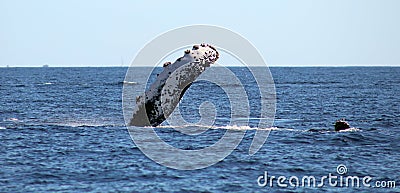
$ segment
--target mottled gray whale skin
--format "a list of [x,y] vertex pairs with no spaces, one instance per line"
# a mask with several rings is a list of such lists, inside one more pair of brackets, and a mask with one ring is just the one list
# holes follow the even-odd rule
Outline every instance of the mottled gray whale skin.
[[217,61],[219,57],[219,54],[213,46],[206,44],[202,44],[200,45],[194,45],[192,50],[186,50],[183,57],[178,58],[174,63],[166,62],[163,66],[163,71],[158,75],[156,80],[144,94],[137,97],[136,100],[136,106],[129,124],[131,126],[157,126],[167,119],[173,111],[186,91],[190,86],[192,82],[196,80],[206,68]]

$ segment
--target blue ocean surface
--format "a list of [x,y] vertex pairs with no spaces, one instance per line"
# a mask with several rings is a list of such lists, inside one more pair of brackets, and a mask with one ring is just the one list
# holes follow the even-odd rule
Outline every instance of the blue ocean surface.
[[[244,138],[237,148],[223,160],[207,168],[187,171],[171,169],[158,164],[144,155],[132,140],[125,125],[122,107],[122,91],[124,84],[132,87],[151,82],[123,82],[128,68],[120,67],[92,68],[0,68],[0,192],[230,192],[399,192],[400,144],[400,67],[270,67],[275,84],[277,104],[274,125],[265,144],[255,155],[249,156],[249,148],[257,126],[248,128]],[[190,87],[181,101],[182,117],[195,123],[199,118],[198,106],[207,99],[215,105],[217,113],[216,129],[211,129],[198,136],[188,136],[175,131],[173,127],[154,128],[162,139],[176,147],[189,150],[202,148],[215,142],[231,127],[227,125],[231,115],[229,100],[218,86],[199,81]],[[354,176],[371,176],[370,187],[364,187],[360,181],[360,187],[330,186],[327,180],[322,187],[298,186],[279,187],[276,180],[262,187],[263,178],[266,173],[270,176],[298,177],[315,176],[319,183],[322,176],[335,175],[339,177]],[[251,116],[256,119],[260,110],[257,84],[246,78],[251,77],[246,69],[241,67],[231,67],[232,72],[242,80],[250,102]],[[355,128],[335,133],[333,123],[343,117]],[[375,182],[388,182],[396,181],[396,187],[379,188]],[[348,171],[339,175],[337,169],[342,164]],[[136,68],[139,74],[143,68]]]

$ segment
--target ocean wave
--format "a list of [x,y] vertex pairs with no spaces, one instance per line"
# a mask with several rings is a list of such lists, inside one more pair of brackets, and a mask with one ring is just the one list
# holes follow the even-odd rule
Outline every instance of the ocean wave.
[[140,84],[138,82],[130,81],[123,81],[122,83],[126,85],[135,85]]
[[12,85],[10,86],[19,87],[27,87],[27,85],[23,84],[14,84],[16,85]]
[[263,128],[253,127],[246,125],[232,125],[218,126],[212,125],[214,126],[204,125],[198,125],[195,124],[191,125],[163,125],[155,127],[148,126],[150,127],[147,128],[152,128],[156,129],[163,128],[169,128],[167,129],[174,128],[190,128],[192,127],[213,129],[232,130],[236,130],[241,131],[246,130],[244,131],[251,130],[268,130],[272,131],[272,130],[276,131],[278,130],[295,131],[295,129],[285,128],[271,127],[267,128]]
[[112,85],[110,86],[116,85],[120,86],[125,85],[139,85],[139,83],[134,81],[120,81],[116,82],[112,82],[104,83],[104,85]]
[[307,85],[307,84],[311,85],[315,85],[330,84],[340,84],[343,82],[337,81],[285,81],[279,82],[281,81],[275,81],[275,84],[284,85]]
[[12,122],[17,123],[22,122],[22,121],[16,118],[12,117],[10,118],[5,119],[2,121],[8,122]]
[[324,128],[313,128],[306,130],[303,131],[307,132],[324,133],[334,133],[351,132],[357,132],[362,130],[359,128],[352,127],[344,130],[336,131],[334,129]]
[[53,126],[70,127],[76,128],[83,127],[123,127],[126,125],[124,124],[106,123],[88,122],[66,122],[64,123],[51,123],[39,124],[42,125]]
[[241,126],[239,125],[232,125],[218,126],[200,125],[193,124],[189,125],[163,125],[155,127],[148,126],[147,128],[160,129],[175,129],[194,128],[192,127],[199,128],[217,129],[226,130],[230,130],[245,131],[256,130],[277,131],[298,132],[304,132],[325,133],[330,133],[355,132],[362,131],[360,130],[362,129],[353,127],[351,128],[339,131],[335,131],[334,129],[327,128],[313,129],[315,128],[309,129],[299,129],[280,127],[273,127],[265,128],[253,127],[246,125]]
[[353,127],[343,130],[337,132],[354,132],[361,131],[361,129]]
[[12,122],[13,124],[17,124],[17,123],[21,124],[25,126],[46,126],[67,127],[77,128],[82,127],[125,127],[125,124],[120,122],[114,121],[98,121],[92,120],[94,121],[88,120],[83,120],[63,121],[59,121],[55,120],[55,121],[38,120],[32,121],[28,120],[22,121],[19,120],[15,121],[10,121],[4,120],[7,122]]

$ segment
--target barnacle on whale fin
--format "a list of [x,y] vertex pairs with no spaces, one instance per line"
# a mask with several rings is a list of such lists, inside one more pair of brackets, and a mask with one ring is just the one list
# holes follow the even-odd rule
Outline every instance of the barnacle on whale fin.
[[163,67],[166,67],[172,63],[170,62],[165,62],[163,65]]
[[212,64],[218,60],[219,54],[215,47],[204,43],[200,45],[194,45],[191,50],[186,50],[183,56],[177,59],[174,63],[168,62],[163,64],[163,70],[157,77],[148,90],[141,96],[137,98],[135,110],[131,119],[129,125],[134,126],[157,126],[167,119],[173,111],[186,91],[194,80]]

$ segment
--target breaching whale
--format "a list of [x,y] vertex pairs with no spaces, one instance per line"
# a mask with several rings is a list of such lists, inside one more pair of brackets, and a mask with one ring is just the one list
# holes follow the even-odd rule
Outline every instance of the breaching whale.
[[219,53],[213,46],[206,44],[199,45],[194,45],[191,50],[186,50],[183,56],[177,59],[174,63],[168,62],[164,63],[162,72],[158,74],[156,79],[145,92],[143,95],[136,97],[136,105],[131,119],[129,123],[130,126],[157,126],[168,118],[178,104],[180,100],[193,81],[212,64],[216,62],[219,57]]

